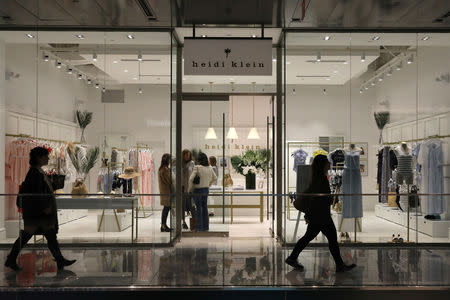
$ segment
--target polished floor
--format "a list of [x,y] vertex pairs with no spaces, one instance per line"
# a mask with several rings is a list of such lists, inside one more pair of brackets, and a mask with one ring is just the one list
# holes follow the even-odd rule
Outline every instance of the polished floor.
[[[397,287],[407,286],[442,287],[450,288],[450,248],[404,248],[398,247],[374,249],[368,248],[342,248],[341,253],[347,263],[356,263],[358,267],[348,273],[338,274],[327,248],[308,248],[301,254],[300,261],[305,267],[305,272],[296,271],[283,263],[290,250],[280,246],[273,239],[265,238],[185,238],[173,248],[156,248],[129,250],[123,249],[63,249],[64,256],[79,260],[75,264],[63,272],[56,272],[56,265],[48,251],[27,249],[20,256],[19,263],[23,268],[22,272],[16,273],[0,265],[0,289],[4,291],[10,288],[47,287],[95,288],[100,287],[232,287],[240,286],[249,287],[311,287],[316,286],[331,287],[378,287],[382,286]],[[8,250],[0,250],[0,260],[4,261]]]

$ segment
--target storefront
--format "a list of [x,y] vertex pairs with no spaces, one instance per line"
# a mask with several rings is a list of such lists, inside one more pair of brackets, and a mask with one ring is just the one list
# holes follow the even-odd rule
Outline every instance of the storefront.
[[[21,223],[14,196],[27,171],[29,150],[37,144],[51,148],[51,161],[46,171],[61,179],[59,200],[60,243],[75,244],[121,243],[148,244],[169,244],[179,237],[208,235],[225,236],[238,232],[241,237],[278,235],[285,243],[294,243],[305,230],[304,218],[292,205],[288,193],[302,192],[303,182],[313,157],[319,153],[326,154],[333,163],[329,176],[335,201],[332,214],[342,242],[387,243],[398,241],[420,243],[449,243],[450,226],[449,165],[450,104],[449,99],[450,42],[449,33],[317,33],[265,29],[265,39],[271,39],[270,74],[229,75],[186,72],[183,45],[193,32],[178,27],[175,32],[162,30],[145,32],[53,31],[0,31],[0,105],[1,109],[0,144],[6,155],[0,159],[0,192],[4,194],[0,208],[0,243],[11,243],[17,236]],[[208,211],[210,226],[208,233],[191,231],[190,212],[183,197],[181,152],[189,149],[195,160],[200,151],[215,159],[219,179],[211,185]],[[167,225],[174,231],[162,232],[158,172],[164,153],[172,155],[172,178],[175,186]],[[212,43],[211,38],[245,38],[249,42],[262,40],[260,29],[205,29],[197,30],[196,36]],[[238,65],[261,68],[260,63],[241,61]],[[86,164],[89,168],[75,169],[76,164]],[[190,229],[183,229],[183,219]]]

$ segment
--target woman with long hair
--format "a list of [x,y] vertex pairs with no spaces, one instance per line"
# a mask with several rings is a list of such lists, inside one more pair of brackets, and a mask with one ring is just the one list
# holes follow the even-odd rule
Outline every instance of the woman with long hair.
[[193,171],[195,164],[192,158],[191,150],[185,149],[182,152],[182,186],[183,200],[182,206],[183,210],[182,215],[182,228],[187,230],[189,228],[185,221],[185,216],[192,211],[191,197],[188,193],[189,183],[189,179]]
[[30,152],[30,168],[23,183],[22,182],[20,193],[31,195],[19,197],[19,205],[23,210],[22,214],[24,222],[24,229],[20,231],[19,236],[15,242],[5,262],[5,266],[17,271],[21,270],[16,261],[21,250],[27,243],[33,235],[41,234],[45,236],[49,249],[56,261],[58,270],[62,270],[65,266],[69,266],[76,262],[76,260],[68,260],[63,257],[57,239],[58,227],[57,208],[55,198],[53,192],[53,187],[51,182],[42,169],[42,167],[48,164],[49,158],[49,150],[42,147],[35,147]]
[[[193,171],[189,179],[189,192],[193,191],[196,208],[196,220],[195,227],[196,231],[209,231],[209,220],[207,202],[209,192],[209,188],[217,178],[217,177],[209,163],[207,155],[201,152],[198,157],[198,161],[199,165],[195,166]],[[194,179],[198,176],[200,180],[196,183],[194,183]]]
[[305,214],[305,219],[308,225],[306,233],[297,243],[290,255],[285,262],[296,269],[301,271],[305,268],[297,261],[297,259],[302,250],[321,232],[325,235],[328,240],[329,248],[336,264],[336,272],[344,272],[352,269],[357,265],[345,265],[342,259],[337,239],[337,232],[330,213],[330,207],[332,203],[332,198],[327,175],[330,168],[330,163],[325,155],[317,155],[314,159],[312,165],[312,175],[311,184],[304,193],[317,194],[325,194],[318,196],[308,196],[307,200],[309,203],[307,212]]
[[167,218],[169,213],[171,209],[171,198],[173,197],[174,185],[172,179],[170,167],[171,159],[171,154],[165,153],[162,157],[160,166],[158,172],[158,179],[160,194],[160,203],[163,207],[161,219],[161,232],[169,232],[173,230],[167,226]]

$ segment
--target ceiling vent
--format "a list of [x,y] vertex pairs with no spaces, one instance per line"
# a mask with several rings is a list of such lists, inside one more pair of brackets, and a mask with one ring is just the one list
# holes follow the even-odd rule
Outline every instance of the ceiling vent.
[[153,10],[149,4],[147,0],[135,0],[137,4],[140,8],[144,15],[147,19],[149,21],[154,21],[156,20],[156,16]]

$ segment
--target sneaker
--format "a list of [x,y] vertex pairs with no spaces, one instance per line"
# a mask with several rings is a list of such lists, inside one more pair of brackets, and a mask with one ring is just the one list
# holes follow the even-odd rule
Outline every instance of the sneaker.
[[298,262],[296,259],[293,259],[289,257],[285,260],[285,263],[289,265],[295,269],[301,271],[305,270],[304,269],[304,266],[299,263]]
[[63,260],[57,262],[57,266],[58,270],[62,270],[65,268],[63,267],[69,266],[75,263],[77,261],[75,260],[68,260],[64,258]]
[[352,264],[350,265],[343,265],[336,268],[336,272],[339,273],[346,272],[351,270],[356,267],[356,264]]
[[9,268],[17,272],[21,271],[22,270],[19,265],[18,265],[16,261],[14,261],[7,259],[4,265]]

